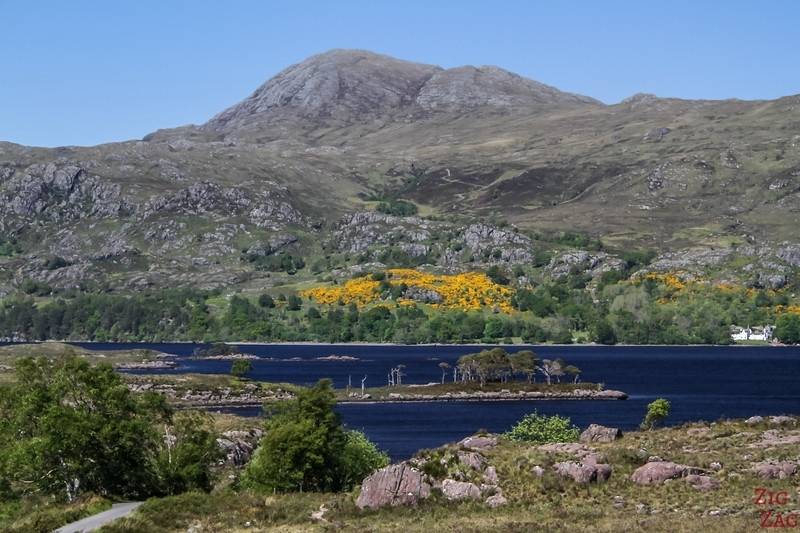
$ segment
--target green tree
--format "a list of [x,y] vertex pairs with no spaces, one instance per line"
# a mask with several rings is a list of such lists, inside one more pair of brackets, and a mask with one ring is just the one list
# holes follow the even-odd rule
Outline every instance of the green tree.
[[793,313],[785,313],[777,317],[775,335],[781,342],[788,344],[800,344],[800,315]]
[[268,293],[264,293],[259,296],[258,303],[262,308],[275,308],[275,303],[271,295],[267,294]]
[[577,441],[580,433],[578,428],[572,424],[569,418],[556,415],[552,416],[541,415],[535,412],[524,416],[509,432],[504,433],[505,437],[511,440],[528,442],[536,444]]
[[287,302],[287,309],[291,311],[297,311],[301,309],[302,305],[302,300],[299,296],[295,295],[290,295]]
[[648,404],[647,412],[641,426],[642,430],[651,430],[661,423],[669,416],[671,405],[669,401],[663,398],[659,398]]
[[[335,397],[330,380],[320,380],[314,387],[300,391],[295,399],[279,405],[265,424],[265,434],[243,476],[243,484],[263,490],[281,492],[304,491],[334,491],[345,490],[370,466],[378,463],[372,449],[367,450],[362,440],[356,436],[349,436],[342,427],[339,415],[334,411]],[[367,455],[355,458],[359,450]]]
[[154,464],[157,478],[157,486],[160,494],[172,495],[196,489],[208,491],[212,489],[214,480],[211,468],[222,456],[213,427],[213,420],[209,414],[197,412],[180,412],[173,417],[172,425],[164,425],[163,438],[159,440]]
[[509,354],[509,358],[512,374],[521,374],[526,376],[528,383],[531,383],[535,375],[538,360],[536,354],[530,350],[522,350],[515,353]]
[[250,360],[246,359],[236,359],[233,363],[230,372],[231,375],[236,377],[241,378],[245,376],[252,371],[253,366]]
[[597,343],[607,345],[613,345],[617,343],[616,335],[613,328],[606,318],[600,318],[595,324],[592,333],[592,340]]
[[[141,498],[195,488],[206,489],[210,487],[210,466],[216,459],[215,435],[209,430],[199,430],[182,418],[175,420],[163,397],[154,393],[134,394],[108,363],[93,367],[83,359],[72,357],[56,361],[27,358],[17,361],[15,383],[0,389],[0,477],[21,492],[38,492],[62,496],[71,502],[82,492],[94,492],[102,495]],[[172,436],[166,442],[163,431]]]

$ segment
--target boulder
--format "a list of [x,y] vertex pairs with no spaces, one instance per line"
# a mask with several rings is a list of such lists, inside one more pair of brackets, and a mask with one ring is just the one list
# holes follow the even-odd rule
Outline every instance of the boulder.
[[771,460],[766,462],[761,462],[754,465],[753,464],[752,471],[762,479],[783,479],[795,475],[798,471],[798,464],[793,462],[785,461],[772,462]]
[[612,468],[609,464],[583,463],[569,461],[567,462],[560,462],[555,464],[554,469],[559,476],[573,479],[576,483],[585,484],[593,482],[598,483],[607,481],[612,473]]
[[790,425],[796,423],[796,418],[789,416],[771,416],[769,419],[769,423],[772,425]]
[[633,482],[641,485],[660,484],[670,479],[680,478],[692,474],[701,474],[704,472],[700,469],[667,461],[654,461],[649,462],[635,470],[631,476]]
[[495,508],[507,504],[507,500],[501,493],[497,493],[487,498],[484,502],[491,508]]
[[496,436],[492,435],[474,435],[465,438],[458,442],[458,446],[475,450],[487,450],[496,447],[498,440]]
[[720,485],[719,481],[709,476],[703,475],[689,474],[685,479],[686,483],[695,489],[701,491],[716,490]]
[[484,480],[486,484],[493,485],[497,485],[499,482],[495,467],[493,466],[488,466],[484,472]]
[[756,425],[764,422],[764,418],[761,416],[753,416],[745,420],[746,425]]
[[374,509],[386,506],[414,505],[420,501],[429,497],[431,493],[431,486],[426,482],[423,474],[406,463],[390,465],[373,473],[362,482],[361,489],[355,505],[361,509],[370,508]]
[[581,433],[580,437],[580,441],[585,443],[598,442],[604,442],[602,443],[612,442],[622,437],[622,431],[618,428],[608,427],[596,424],[591,424],[586,430]]
[[457,455],[458,459],[461,464],[469,467],[476,470],[482,470],[486,462],[485,458],[480,454],[476,452],[467,452],[459,451]]
[[472,499],[479,499],[481,496],[481,492],[479,487],[472,483],[453,480],[451,479],[445,479],[442,483],[441,488],[442,492],[446,499],[452,501]]

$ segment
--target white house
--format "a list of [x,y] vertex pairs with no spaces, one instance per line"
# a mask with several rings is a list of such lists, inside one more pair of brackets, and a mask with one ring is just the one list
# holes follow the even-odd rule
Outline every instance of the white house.
[[735,341],[757,340],[762,341],[770,341],[773,337],[774,326],[768,325],[761,327],[752,327],[742,328],[734,326],[732,330],[731,338]]

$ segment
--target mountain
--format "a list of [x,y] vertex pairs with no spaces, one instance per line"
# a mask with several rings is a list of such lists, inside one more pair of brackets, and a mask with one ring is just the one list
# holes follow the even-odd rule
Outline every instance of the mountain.
[[[0,142],[0,294],[13,292],[29,279],[56,286],[126,289],[180,285],[256,287],[285,282],[289,277],[260,270],[269,257],[289,253],[322,263],[319,269],[341,270],[393,256],[394,250],[449,269],[474,268],[497,260],[508,265],[530,261],[541,250],[562,253],[551,235],[567,230],[602,238],[612,256],[630,248],[653,248],[661,254],[656,264],[723,270],[724,276],[773,279],[770,285],[784,284],[800,261],[794,249],[800,216],[800,95],[770,101],[686,100],[639,94],[613,105],[563,91],[492,66],[444,69],[363,51],[335,50],[312,57],[277,74],[248,97],[200,125],[160,130],[138,140],[90,147],[34,148]],[[416,204],[422,217],[397,217],[373,212],[381,199],[390,204],[401,199]],[[475,248],[469,265],[461,250]],[[500,227],[507,222],[520,229],[516,234]]]

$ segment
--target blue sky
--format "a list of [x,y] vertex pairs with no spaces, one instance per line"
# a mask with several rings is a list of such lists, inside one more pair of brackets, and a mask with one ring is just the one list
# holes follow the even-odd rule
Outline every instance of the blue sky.
[[251,93],[255,88],[284,67],[331,48],[360,48],[445,67],[493,64],[565,90],[582,93],[612,104],[638,91],[687,98],[727,98],[760,99],[800,93],[800,60],[797,55],[800,2],[788,1],[553,1],[334,1],[178,1],[0,0],[0,140],[43,146],[84,145],[138,138],[158,128],[201,122]]

